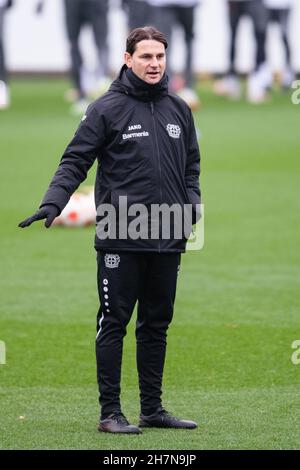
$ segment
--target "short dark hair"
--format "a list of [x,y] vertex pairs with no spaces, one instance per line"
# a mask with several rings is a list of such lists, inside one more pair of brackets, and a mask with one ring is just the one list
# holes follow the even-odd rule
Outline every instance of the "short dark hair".
[[137,43],[143,40],[154,40],[160,42],[165,45],[164,46],[166,50],[168,46],[168,42],[164,34],[151,26],[144,26],[146,27],[141,27],[133,29],[130,33],[127,39],[126,44],[126,52],[132,55],[135,52]]

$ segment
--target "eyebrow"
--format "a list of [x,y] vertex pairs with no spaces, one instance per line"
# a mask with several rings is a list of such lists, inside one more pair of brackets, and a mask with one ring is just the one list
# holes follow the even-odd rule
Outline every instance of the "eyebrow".
[[164,57],[165,55],[165,53],[163,52],[161,53],[156,54],[146,53],[142,53],[138,56],[141,57],[150,57],[154,56],[159,57]]

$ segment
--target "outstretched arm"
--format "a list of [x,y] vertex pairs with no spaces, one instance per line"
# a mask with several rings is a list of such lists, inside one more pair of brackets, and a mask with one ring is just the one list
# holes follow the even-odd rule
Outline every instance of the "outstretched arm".
[[71,196],[78,187],[86,178],[88,171],[93,164],[96,158],[99,157],[102,144],[105,138],[105,128],[104,117],[99,115],[93,104],[88,109],[72,140],[66,149],[62,157],[58,168],[41,203],[38,211],[33,215],[20,223],[19,227],[24,228],[30,225],[37,220],[46,219],[45,226],[49,228],[55,218],[59,215],[68,202]]

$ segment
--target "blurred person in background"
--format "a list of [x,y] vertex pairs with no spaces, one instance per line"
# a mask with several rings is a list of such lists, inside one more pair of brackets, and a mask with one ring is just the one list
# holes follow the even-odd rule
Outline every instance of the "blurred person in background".
[[171,70],[167,70],[170,77],[170,89],[177,93],[194,110],[198,108],[200,104],[199,98],[193,88],[194,84],[194,77],[192,67],[192,50],[194,35],[194,28],[195,10],[201,0],[148,0],[150,4],[154,7],[152,14],[152,23],[156,28],[164,33],[172,47],[172,34],[174,26],[179,26],[183,28],[186,52],[185,67],[182,76],[175,75]]
[[[108,18],[109,0],[64,0],[66,30],[69,43],[71,66],[71,76],[75,91],[68,94],[68,98],[75,101],[70,110],[74,114],[82,114],[85,110],[88,104],[90,96],[94,97],[101,94],[106,91],[110,83],[108,61],[108,47],[107,43],[108,25]],[[95,77],[91,76],[91,73],[85,68],[79,43],[81,31],[86,24],[91,26],[97,52],[98,63]],[[40,0],[37,5],[37,12],[40,13],[43,9],[46,0]]]
[[293,0],[264,0],[264,3],[267,9],[268,13],[268,23],[274,22],[278,24],[280,28],[281,33],[283,42],[285,54],[285,65],[282,73],[281,80],[281,84],[282,88],[289,89],[295,77],[291,64],[291,54],[289,38],[288,34],[289,22],[289,18],[293,2]]
[[266,55],[265,51],[267,24],[268,17],[266,8],[262,0],[228,0],[228,5],[230,29],[230,65],[227,75],[223,79],[216,82],[214,88],[216,94],[220,95],[227,96],[233,99],[240,99],[242,90],[239,75],[236,69],[237,37],[238,28],[240,21],[245,15],[252,19],[256,48],[255,68],[250,74],[247,81],[247,98],[249,102],[256,103],[264,102],[267,98],[267,89],[270,84],[270,71],[266,62]]
[[121,0],[122,6],[127,14],[129,31],[136,28],[150,24],[152,20],[153,14],[153,8],[150,4],[148,0]]
[[71,67],[71,74],[77,94],[77,100],[73,107],[73,111],[80,114],[85,111],[87,103],[87,96],[89,92],[88,82],[89,78],[85,74],[82,57],[79,45],[79,39],[82,28],[85,24],[89,24],[92,28],[94,38],[98,57],[98,68],[97,72],[98,82],[98,95],[107,90],[110,81],[108,78],[109,74],[108,65],[108,47],[107,43],[108,25],[108,16],[109,0],[64,0],[65,6],[65,14],[67,33],[70,47]]
[[8,108],[10,104],[10,97],[9,90],[7,82],[7,73],[5,60],[4,47],[4,20],[5,14],[7,9],[12,6],[13,2],[12,0],[0,0],[0,110]]

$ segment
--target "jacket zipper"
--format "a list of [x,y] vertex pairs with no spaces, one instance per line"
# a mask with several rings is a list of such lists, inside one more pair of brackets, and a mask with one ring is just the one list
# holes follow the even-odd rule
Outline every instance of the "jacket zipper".
[[[155,138],[155,142],[156,146],[158,163],[159,175],[159,187],[160,201],[160,205],[162,202],[162,188],[161,183],[162,179],[161,164],[159,148],[157,135],[157,131],[156,124],[154,116],[154,105],[152,100],[150,103],[152,119],[153,121],[153,125]],[[161,249],[160,239],[160,237],[158,241],[158,245],[159,253]],[[159,225],[159,230],[160,228],[160,223]]]

